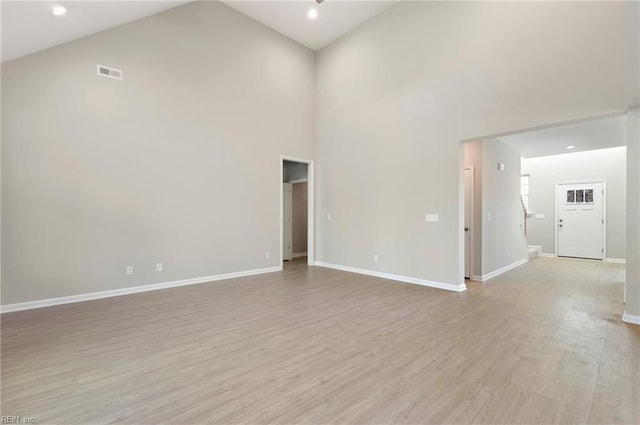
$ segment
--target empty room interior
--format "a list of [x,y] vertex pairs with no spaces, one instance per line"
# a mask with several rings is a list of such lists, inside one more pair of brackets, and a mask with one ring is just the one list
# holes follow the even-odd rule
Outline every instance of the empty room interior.
[[281,1],[1,1],[1,133],[0,410],[3,423],[42,424],[392,424],[640,424],[640,1],[552,1],[548,2],[307,0]]

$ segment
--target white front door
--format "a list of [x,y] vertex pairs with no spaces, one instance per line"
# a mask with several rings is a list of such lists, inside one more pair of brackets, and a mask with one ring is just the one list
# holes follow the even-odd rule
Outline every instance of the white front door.
[[597,259],[603,259],[604,249],[604,199],[603,182],[593,183],[559,184],[557,192],[557,220],[558,256]]
[[464,228],[465,260],[465,267],[464,274],[465,278],[471,278],[471,240],[470,236],[471,232],[471,224],[473,220],[472,213],[473,170],[470,168],[464,168]]
[[293,242],[293,223],[292,219],[293,213],[293,200],[292,183],[283,183],[283,260],[293,260],[293,254],[292,246]]

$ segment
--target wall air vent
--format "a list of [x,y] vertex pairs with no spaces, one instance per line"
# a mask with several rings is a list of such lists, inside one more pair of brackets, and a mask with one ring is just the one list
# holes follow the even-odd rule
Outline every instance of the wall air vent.
[[122,80],[123,76],[123,74],[121,70],[116,69],[100,65],[97,65],[97,73],[98,75],[106,77],[115,79]]

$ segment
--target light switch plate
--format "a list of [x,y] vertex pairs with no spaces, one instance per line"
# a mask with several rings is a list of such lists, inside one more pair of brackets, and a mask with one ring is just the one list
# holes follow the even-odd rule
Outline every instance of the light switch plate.
[[543,214],[535,214],[535,218],[538,219],[544,219],[545,217],[545,215]]
[[438,222],[439,220],[439,214],[435,214],[431,213],[425,215],[425,222]]

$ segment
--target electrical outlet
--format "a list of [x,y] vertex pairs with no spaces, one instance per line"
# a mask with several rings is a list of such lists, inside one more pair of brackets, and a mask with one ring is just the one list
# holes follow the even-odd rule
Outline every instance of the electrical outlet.
[[266,252],[265,255],[265,259],[267,259],[267,260],[271,258],[270,252]]
[[327,213],[327,219],[330,220],[332,219],[332,215],[331,213]]
[[132,275],[134,274],[134,270],[133,266],[127,266],[126,269],[126,275]]
[[157,263],[156,266],[156,271],[159,272],[163,271],[163,263]]
[[489,222],[490,221],[492,220],[492,214],[490,213],[488,213],[487,217]]
[[373,255],[373,260],[374,262],[378,262],[379,260],[379,258],[377,254]]

